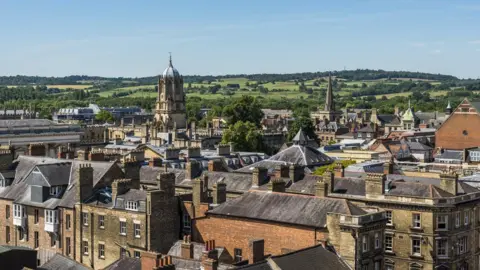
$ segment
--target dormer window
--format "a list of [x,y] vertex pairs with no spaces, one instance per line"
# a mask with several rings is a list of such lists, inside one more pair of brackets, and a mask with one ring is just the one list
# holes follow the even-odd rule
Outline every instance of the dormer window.
[[54,187],[50,187],[50,194],[51,196],[55,196],[55,197],[59,195],[61,192],[62,191],[61,186],[52,186]]
[[138,211],[138,202],[134,201],[127,201],[125,205],[125,209],[129,210]]

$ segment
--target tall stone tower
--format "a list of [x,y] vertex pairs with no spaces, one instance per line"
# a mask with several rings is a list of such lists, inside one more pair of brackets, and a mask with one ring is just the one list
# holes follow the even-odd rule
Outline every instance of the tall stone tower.
[[[326,93],[326,97],[324,111],[331,111],[331,112],[335,111],[333,100],[333,91],[331,75],[329,75],[328,80],[328,84]],[[331,118],[330,116],[329,118]]]
[[177,70],[173,67],[171,55],[170,58],[169,65],[159,77],[158,84],[158,94],[155,113],[155,119],[157,122],[157,126],[162,127],[164,132],[175,129],[175,128],[182,129],[186,128],[187,124],[186,118],[185,95],[183,87],[183,78]]

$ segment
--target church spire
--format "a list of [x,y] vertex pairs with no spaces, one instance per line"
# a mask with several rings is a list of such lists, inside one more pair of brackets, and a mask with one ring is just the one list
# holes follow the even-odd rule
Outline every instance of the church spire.
[[172,55],[170,51],[169,53],[169,67],[173,67],[172,60]]
[[333,98],[332,81],[331,74],[329,74],[328,81],[328,83],[326,95],[325,106],[324,110],[327,111],[333,111],[334,109]]

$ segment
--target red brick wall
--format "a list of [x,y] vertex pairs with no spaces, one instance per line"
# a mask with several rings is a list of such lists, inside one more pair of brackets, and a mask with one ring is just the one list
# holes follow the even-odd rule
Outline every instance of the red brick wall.
[[250,239],[265,239],[265,254],[270,254],[275,255],[282,254],[282,249],[288,249],[295,250],[305,248],[317,244],[317,240],[325,239],[327,234],[323,232],[317,232],[312,228],[304,228],[274,223],[229,217],[220,217],[210,216],[210,217],[196,220],[195,225],[195,229],[199,232],[195,235],[201,239],[192,239],[195,241],[202,242],[208,240],[215,240],[216,246],[221,246],[226,248],[232,257],[234,254],[234,249],[238,248],[242,249],[243,259],[248,259],[248,245]]
[[[480,146],[480,117],[477,113],[461,114],[453,113],[449,118],[441,127],[436,133],[436,147],[440,147],[446,149],[455,149],[462,150],[466,148],[472,147],[476,147]],[[463,130],[466,130],[468,134],[463,136]]]

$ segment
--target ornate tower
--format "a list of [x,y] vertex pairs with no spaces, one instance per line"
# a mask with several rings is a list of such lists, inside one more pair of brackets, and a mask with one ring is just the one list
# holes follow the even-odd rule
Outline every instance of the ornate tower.
[[329,75],[326,96],[324,111],[335,111],[334,107],[333,98],[333,93],[332,84],[331,75]]
[[161,76],[159,76],[158,85],[158,95],[156,104],[155,119],[157,122],[157,126],[163,127],[165,132],[177,128],[181,129],[186,128],[186,117],[185,96],[183,86],[183,78],[177,70],[173,67],[171,55],[170,58],[169,65],[165,70]]

